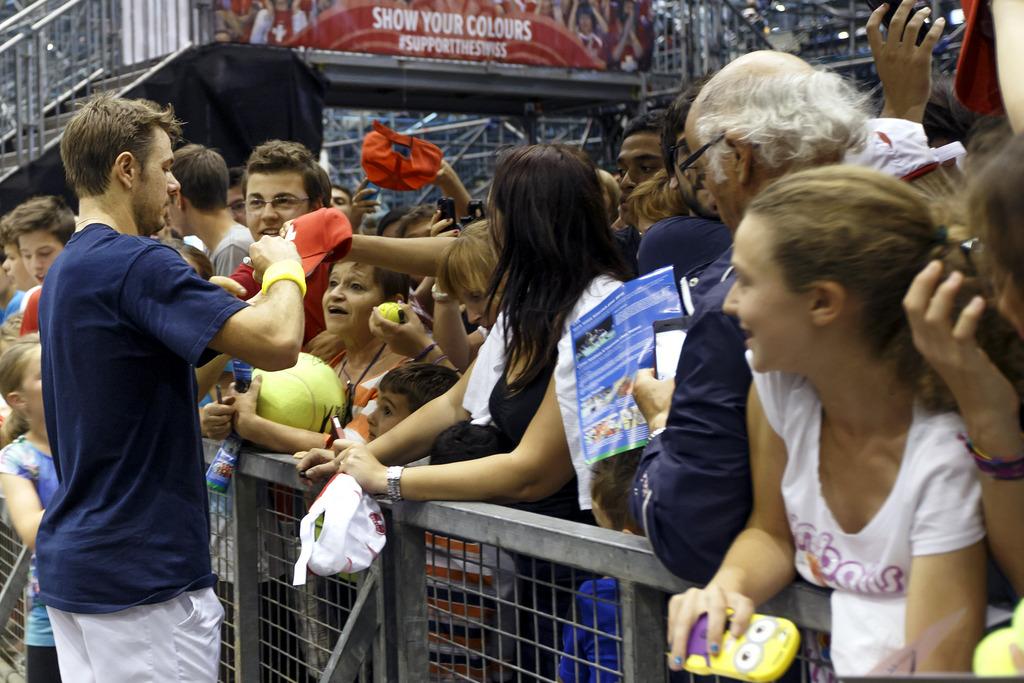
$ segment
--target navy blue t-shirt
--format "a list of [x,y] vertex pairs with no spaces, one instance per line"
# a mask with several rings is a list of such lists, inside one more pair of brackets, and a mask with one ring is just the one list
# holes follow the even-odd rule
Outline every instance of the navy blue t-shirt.
[[147,238],[122,235],[105,225],[94,224],[75,234],[49,271],[40,306],[43,394],[46,422],[59,486],[45,512],[37,537],[38,573],[43,603],[73,613],[105,613],[168,600],[185,591],[214,585],[208,547],[209,521],[193,367],[213,357],[206,347],[228,318],[247,304],[200,278],[174,249]]
[[638,257],[639,273],[642,276],[669,265],[674,267],[675,282],[678,288],[681,279],[698,275],[710,264],[720,257],[731,244],[731,234],[726,226],[719,221],[689,216],[673,216],[657,222],[648,229],[639,245]]

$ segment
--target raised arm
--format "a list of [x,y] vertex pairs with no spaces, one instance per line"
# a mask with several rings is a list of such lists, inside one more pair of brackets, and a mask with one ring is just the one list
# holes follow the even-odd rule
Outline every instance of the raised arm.
[[[976,333],[985,311],[985,301],[978,296],[962,310],[954,323],[953,319],[954,303],[964,278],[957,272],[944,279],[942,263],[932,262],[915,278],[903,302],[916,347],[941,377],[955,398],[973,444],[977,450],[996,458],[1011,460],[1024,457],[1024,440],[1020,428],[1021,402],[1014,387],[992,362],[976,342]],[[989,546],[996,561],[1018,593],[1024,592],[1024,479],[1001,480],[979,472],[982,489],[982,503]]]
[[441,168],[434,182],[445,197],[453,198],[455,205],[456,217],[460,218],[468,214],[468,205],[472,198],[454,168],[446,161],[442,161]]
[[[228,319],[211,341],[210,348],[248,362],[256,367],[272,371],[290,368],[296,363],[302,344],[304,320],[303,301],[303,290],[297,282],[285,279],[276,282],[250,306],[239,311]],[[262,281],[266,271],[277,264],[276,269],[287,268],[286,262],[294,262],[297,273],[301,273],[301,261],[293,243],[278,237],[265,236],[249,248],[257,281]]]
[[412,275],[425,276],[435,276],[449,242],[446,240],[429,237],[413,238],[394,238],[365,235],[353,235],[351,249],[345,260],[378,267]]
[[915,42],[925,19],[930,15],[930,8],[919,11],[907,22],[914,0],[904,0],[895,13],[888,29],[886,36],[882,37],[881,22],[890,5],[884,3],[873,12],[866,25],[867,35],[884,93],[883,118],[901,118],[919,123],[923,120],[924,112],[930,96],[931,84],[932,50],[939,39],[945,26],[945,20],[941,17],[935,22],[919,47]]

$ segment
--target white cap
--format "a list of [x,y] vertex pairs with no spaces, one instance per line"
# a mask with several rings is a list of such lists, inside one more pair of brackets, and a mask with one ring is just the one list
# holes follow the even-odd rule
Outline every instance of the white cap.
[[881,118],[869,120],[867,141],[863,150],[846,154],[844,163],[868,167],[907,181],[913,180],[930,172],[951,161],[958,160],[967,154],[961,142],[954,142],[939,148],[929,147],[923,125],[903,119]]
[[[325,486],[300,523],[301,552],[295,566],[293,585],[306,584],[307,569],[320,576],[357,572],[367,568],[382,550],[386,541],[386,529],[379,505],[371,498],[364,494],[355,479],[346,474],[337,474]],[[314,538],[316,521],[323,514],[324,519],[319,538]]]

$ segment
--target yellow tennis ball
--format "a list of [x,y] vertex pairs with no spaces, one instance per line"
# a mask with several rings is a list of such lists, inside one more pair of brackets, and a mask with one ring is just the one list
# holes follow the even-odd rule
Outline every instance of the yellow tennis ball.
[[318,358],[309,354],[301,353],[295,367],[275,372],[266,372],[258,369],[254,370],[254,375],[263,377],[257,405],[257,414],[270,421],[312,431],[326,433],[331,430],[330,420],[333,416],[344,413],[346,397],[344,388],[335,370]]
[[405,322],[404,317],[405,317],[404,312],[398,303],[392,302],[386,302],[377,306],[377,309],[380,315],[386,319],[396,323],[401,323]]
[[1011,657],[1010,645],[1015,644],[1024,650],[1024,639],[1015,628],[1003,628],[991,633],[982,640],[975,649],[973,664],[974,674],[981,676],[1006,676],[1018,674]]

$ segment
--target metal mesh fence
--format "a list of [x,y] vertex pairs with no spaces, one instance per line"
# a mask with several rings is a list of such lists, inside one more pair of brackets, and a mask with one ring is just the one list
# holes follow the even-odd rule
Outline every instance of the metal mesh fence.
[[[588,681],[607,683],[636,680],[709,681],[717,678],[668,673],[664,641],[666,603],[674,583],[666,580],[648,551],[610,546],[599,533],[561,522],[483,505],[423,505],[389,510],[389,561],[368,575],[309,576],[306,586],[292,586],[292,573],[299,551],[298,524],[311,502],[304,490],[239,474],[229,494],[210,494],[212,564],[220,579],[217,590],[225,610],[219,682],[307,683],[328,678],[337,667],[358,680],[471,681],[477,683]],[[802,629],[803,649],[784,682],[830,682],[836,680],[827,661],[828,634]],[[17,681],[24,673],[24,595],[0,633],[0,681]],[[21,546],[10,525],[0,520],[0,581],[14,572]],[[351,616],[348,639],[356,629],[374,633],[374,647],[346,662],[342,635]],[[795,593],[797,613],[820,613],[828,598]],[[359,603],[375,605],[368,620]],[[809,623],[824,623],[817,615]]]
[[[589,681],[613,683],[636,679],[624,666],[624,629],[636,629],[641,625],[624,622],[619,579],[509,551],[502,547],[426,532],[426,561],[430,682],[472,681],[478,683]],[[835,679],[827,659],[828,635],[804,630],[800,655],[783,681],[827,683]],[[720,678],[669,672],[666,658],[665,675],[670,681],[712,681]],[[647,631],[642,637],[664,639],[663,633]],[[566,553],[566,561],[572,561],[572,553]]]
[[[0,632],[0,673],[5,681],[21,680],[16,676],[25,676],[25,648],[24,643],[26,610],[25,590],[22,589],[9,618]],[[6,510],[4,508],[0,525],[0,584],[13,573],[23,546],[9,520]]]
[[258,537],[262,562],[259,591],[260,668],[262,681],[276,683],[304,683],[320,679],[354,602],[358,585],[356,576],[343,574],[327,577],[310,575],[305,586],[292,586],[292,571],[299,554],[298,525],[308,505],[301,492],[275,484],[263,486],[266,506],[258,517]]
[[219,674],[218,679],[220,683],[234,683],[238,682],[235,652],[236,599],[234,589],[235,577],[235,538],[232,525],[233,496],[230,488],[227,494],[209,492],[210,518],[211,531],[210,544],[212,571],[218,576],[217,594],[224,610],[224,620],[221,632],[221,648]]

